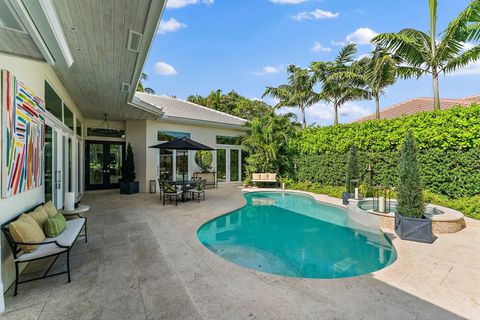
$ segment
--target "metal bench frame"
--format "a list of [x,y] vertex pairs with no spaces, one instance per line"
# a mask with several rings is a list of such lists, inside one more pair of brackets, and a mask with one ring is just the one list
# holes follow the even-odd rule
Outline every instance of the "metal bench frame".
[[[63,274],[68,274],[68,283],[71,283],[70,268],[70,250],[79,238],[84,238],[86,244],[88,240],[87,235],[87,218],[82,216],[79,214],[69,215],[72,216],[77,216],[85,219],[84,224],[77,235],[71,246],[66,246],[62,245],[56,241],[50,241],[38,243],[28,243],[16,242],[11,235],[9,228],[9,224],[17,220],[20,215],[15,217],[1,225],[1,230],[6,238],[13,255],[15,263],[16,279],[15,278],[14,296],[16,296],[18,291],[18,285],[24,283],[42,279]],[[55,256],[55,258],[42,276],[25,280],[20,280],[19,264],[21,264],[52,257]],[[52,244],[52,243],[65,250],[52,254],[28,260],[22,261],[17,260],[21,251],[20,245],[43,245]],[[48,274],[60,255],[67,253],[67,269],[63,271],[52,274]],[[25,211],[27,213],[40,205],[35,206],[35,207]],[[84,231],[82,235],[82,230]]]

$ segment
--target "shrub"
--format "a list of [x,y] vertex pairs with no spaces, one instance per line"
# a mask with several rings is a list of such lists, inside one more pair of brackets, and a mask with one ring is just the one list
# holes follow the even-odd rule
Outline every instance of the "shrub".
[[357,149],[355,146],[351,146],[347,162],[346,173],[346,181],[345,183],[347,192],[352,193],[353,193],[353,189],[352,187],[351,180],[354,180],[359,179],[358,157],[357,153]]
[[415,140],[412,133],[409,132],[401,151],[401,155],[399,161],[399,175],[397,191],[398,195],[397,199],[398,205],[398,211],[401,215],[409,217],[420,218],[424,215],[424,207],[422,191],[420,180],[419,163],[417,156],[417,149]]
[[132,182],[136,180],[135,164],[133,150],[130,143],[129,143],[127,147],[127,150],[125,158],[123,163],[122,170],[122,177],[124,182]]

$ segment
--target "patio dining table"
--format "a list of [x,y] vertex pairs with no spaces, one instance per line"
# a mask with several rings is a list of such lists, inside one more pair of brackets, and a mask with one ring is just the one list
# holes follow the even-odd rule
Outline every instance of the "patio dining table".
[[185,197],[185,193],[188,189],[188,186],[192,185],[196,182],[192,180],[182,180],[176,181],[170,180],[172,181],[164,181],[170,184],[174,184],[179,185],[182,187],[183,194],[182,195],[182,201],[185,202],[189,200],[189,199]]

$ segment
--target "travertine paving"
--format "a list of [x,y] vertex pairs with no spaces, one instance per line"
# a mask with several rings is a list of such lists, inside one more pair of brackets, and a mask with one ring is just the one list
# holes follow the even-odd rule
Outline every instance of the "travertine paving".
[[[197,239],[196,231],[205,222],[214,217],[242,206],[244,202],[241,190],[236,187],[226,187],[207,191],[207,202],[162,206],[157,195],[145,194],[122,196],[115,191],[88,193],[82,201],[93,208],[89,213],[89,244],[77,243],[72,258],[72,283],[66,283],[66,275],[21,285],[16,298],[10,289],[6,295],[7,310],[1,319],[323,319],[480,319],[480,222],[467,219],[467,228],[458,233],[442,235],[431,245],[399,241],[392,232],[391,236],[400,257],[394,264],[376,273],[348,279],[322,280],[287,278],[256,272],[240,267],[218,257],[202,246]],[[25,272],[35,272],[41,265],[32,263]]]

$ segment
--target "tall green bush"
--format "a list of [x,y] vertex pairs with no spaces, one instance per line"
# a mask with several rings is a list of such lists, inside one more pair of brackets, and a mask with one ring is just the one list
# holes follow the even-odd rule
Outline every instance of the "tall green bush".
[[136,180],[135,164],[133,150],[130,143],[129,143],[127,147],[127,150],[125,158],[123,163],[122,170],[122,177],[124,182],[132,182]]
[[412,133],[410,131],[402,148],[398,166],[399,176],[397,190],[398,213],[404,216],[417,218],[421,218],[424,213],[424,206],[422,190],[420,179],[419,161],[418,160],[416,143]]
[[352,193],[353,191],[353,187],[351,182],[352,180],[356,180],[360,178],[359,173],[359,171],[357,149],[354,145],[350,149],[347,163],[346,172],[346,179],[345,183],[347,192]]

